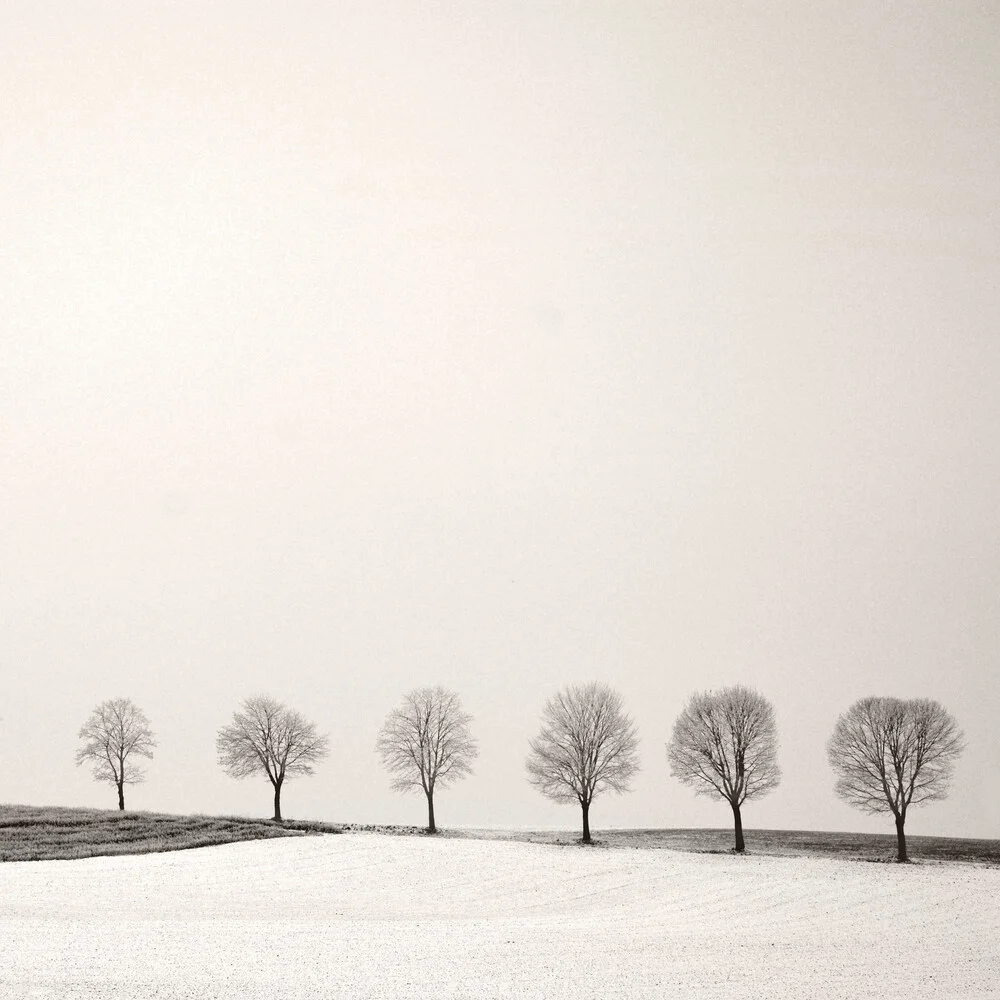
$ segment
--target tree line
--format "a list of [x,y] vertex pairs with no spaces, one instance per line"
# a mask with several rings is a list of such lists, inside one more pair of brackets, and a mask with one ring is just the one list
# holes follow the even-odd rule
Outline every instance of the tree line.
[[[898,861],[906,861],[905,819],[910,806],[946,797],[955,765],[964,748],[964,738],[952,716],[935,700],[869,697],[859,700],[838,718],[825,750],[835,777],[835,794],[866,814],[891,813],[895,822]],[[745,851],[741,807],[771,792],[780,782],[776,720],[772,704],[754,689],[738,685],[692,695],[675,722],[665,751],[672,776],[699,794],[724,800],[732,810],[736,853]],[[591,844],[590,809],[600,792],[626,793],[639,768],[638,731],[619,694],[604,683],[566,686],[544,704],[539,734],[530,741],[525,764],[527,780],[544,796],[556,802],[579,804],[582,816],[582,841]],[[434,793],[471,773],[479,747],[471,732],[472,717],[463,710],[458,694],[442,687],[415,688],[387,715],[374,747],[396,791],[423,793],[427,803],[429,833],[436,833]],[[309,774],[329,752],[329,740],[304,716],[267,695],[244,699],[229,724],[218,729],[216,744],[219,765],[233,778],[265,775],[273,788],[274,821],[281,821],[281,789],[288,778]],[[116,698],[97,705],[80,730],[76,764],[90,763],[95,779],[116,785],[119,809],[125,809],[124,787],[145,780],[141,759],[151,759],[157,743],[145,713],[130,699]]]

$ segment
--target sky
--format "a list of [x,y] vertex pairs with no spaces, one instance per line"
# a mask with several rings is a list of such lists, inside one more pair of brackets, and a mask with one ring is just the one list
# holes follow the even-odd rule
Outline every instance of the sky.
[[545,801],[525,780],[524,759],[546,699],[567,684],[604,681],[620,692],[639,729],[642,768],[629,795],[595,800],[593,827],[729,826],[729,809],[671,779],[663,747],[689,695],[742,682],[774,703],[784,781],[774,793],[744,808],[745,827],[891,832],[891,820],[858,813],[836,799],[824,747],[839,714],[864,695],[937,698],[955,717],[968,742],[947,800],[913,809],[908,833],[1000,838],[1000,15],[991,3],[508,2],[261,4],[5,3],[0,18],[0,581],[0,802],[115,807],[116,793],[73,764],[81,724],[102,699],[129,696],[147,713],[159,743],[145,783],[126,791],[130,808],[269,816],[269,785],[225,776],[216,762],[215,735],[247,696],[266,692],[303,713],[331,738],[331,757],[283,790],[284,815],[333,821],[423,823],[425,803],[393,793],[373,749],[383,718],[411,688],[440,684],[459,692],[481,748],[474,775],[436,797],[439,826],[575,827],[579,810]]

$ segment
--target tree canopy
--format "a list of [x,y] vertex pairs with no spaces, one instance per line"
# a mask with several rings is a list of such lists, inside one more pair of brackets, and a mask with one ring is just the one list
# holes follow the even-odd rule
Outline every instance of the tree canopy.
[[605,684],[595,682],[582,686],[569,686],[548,700],[544,706],[541,731],[530,743],[526,766],[529,782],[547,797],[556,802],[579,802],[583,816],[583,842],[590,843],[589,809],[594,797],[605,789],[621,794],[630,790],[629,783],[639,769],[637,728],[631,718],[624,710],[621,696]]
[[292,776],[313,774],[316,763],[329,753],[329,742],[327,737],[318,733],[314,724],[308,721],[299,713],[265,694],[245,699],[234,715],[232,723],[220,729],[216,741],[219,763],[230,776],[240,778],[261,774],[267,777],[274,789],[274,819],[281,821],[280,796],[283,783]]
[[836,776],[835,793],[853,807],[871,814],[890,812],[894,816],[897,833],[897,856],[900,861],[907,860],[904,826],[908,808],[913,805],[945,798],[958,759],[964,749],[964,738],[954,719],[937,701],[926,699],[903,700],[895,697],[866,697],[856,702],[839,717],[827,746],[827,758]]
[[672,776],[695,789],[696,794],[721,797],[729,803],[734,815],[736,850],[741,853],[745,848],[742,827],[741,807],[745,801],[765,795],[779,785],[781,774],[777,761],[777,734],[773,707],[767,699],[752,689],[738,685],[717,691],[694,694],[675,722],[671,739],[667,745],[667,755]]
[[119,810],[124,810],[124,786],[140,783],[145,780],[145,771],[136,758],[152,759],[156,742],[147,718],[141,709],[129,698],[115,698],[104,701],[96,707],[79,731],[79,738],[85,742],[76,753],[77,766],[90,762],[94,779],[114,784],[118,791]]
[[436,832],[434,809],[434,793],[437,788],[447,786],[472,772],[471,764],[478,754],[477,744],[469,729],[472,717],[464,711],[457,694],[439,686],[416,689],[405,695],[401,704],[389,713],[377,739],[376,749],[386,770],[392,775],[392,787],[398,791],[421,790],[426,797],[428,806],[428,832]]

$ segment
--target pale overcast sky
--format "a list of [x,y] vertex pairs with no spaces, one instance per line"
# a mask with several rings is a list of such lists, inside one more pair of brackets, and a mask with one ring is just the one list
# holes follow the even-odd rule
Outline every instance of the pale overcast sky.
[[134,808],[270,815],[269,786],[226,778],[217,765],[213,738],[244,696],[266,691],[304,712],[332,737],[331,760],[284,790],[285,815],[344,821],[423,822],[424,803],[392,793],[372,748],[384,716],[412,686],[441,683],[460,692],[482,749],[475,776],[437,798],[440,825],[576,826],[579,810],[547,803],[524,780],[523,760],[545,699],[565,684],[600,679],[620,690],[641,731],[643,769],[630,796],[598,799],[591,821],[600,826],[729,826],[728,806],[697,797],[669,777],[663,746],[689,693],[739,682],[755,686],[776,705],[784,784],[743,814],[746,826],[892,831],[838,802],[823,748],[838,714],[866,694],[937,698],[955,715],[969,742],[948,801],[913,810],[908,832],[1000,837],[1000,16],[994,3],[668,3],[655,0],[261,4],[7,3],[0,14],[0,416],[0,802],[115,806],[115,792],[73,765],[79,727],[101,699],[130,696],[146,711],[161,742],[146,784],[127,793]]

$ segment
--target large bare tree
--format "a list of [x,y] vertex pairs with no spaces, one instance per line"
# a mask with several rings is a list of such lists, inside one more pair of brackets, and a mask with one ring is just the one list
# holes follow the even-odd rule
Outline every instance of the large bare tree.
[[569,686],[547,701],[543,710],[542,728],[538,736],[531,740],[526,765],[529,782],[547,797],[557,802],[578,802],[582,810],[583,843],[591,843],[589,816],[592,801],[599,792],[608,789],[620,794],[629,791],[629,782],[638,771],[638,737],[635,724],[624,710],[621,696],[605,684],[595,682],[581,686]]
[[259,695],[245,700],[234,714],[232,723],[220,729],[216,741],[219,763],[230,776],[240,778],[263,774],[273,786],[274,820],[281,821],[280,796],[283,783],[294,775],[311,775],[314,771],[314,765],[329,753],[328,737],[318,734],[314,724],[271,697]]
[[422,791],[426,797],[428,812],[428,833],[436,833],[434,802],[435,790],[471,773],[471,763],[478,755],[478,747],[469,730],[472,717],[463,710],[457,694],[439,686],[413,690],[406,695],[401,704],[389,713],[378,736],[376,749],[386,770],[393,776],[392,787],[398,791]]
[[104,701],[96,707],[79,731],[79,738],[85,742],[76,753],[76,764],[91,763],[94,779],[114,784],[118,792],[118,804],[120,811],[125,809],[124,786],[143,782],[146,774],[136,758],[152,759],[156,742],[147,718],[140,708],[127,698],[116,698]]
[[671,739],[666,746],[671,774],[683,783],[694,787],[696,794],[725,798],[733,811],[736,853],[745,852],[741,808],[744,802],[767,794],[779,784],[781,774],[777,762],[777,736],[773,707],[768,700],[755,691],[740,684],[717,691],[694,694],[675,722]]
[[945,798],[957,759],[964,749],[964,738],[954,719],[937,701],[926,699],[903,700],[892,697],[867,697],[856,702],[838,719],[827,747],[828,760],[837,777],[835,793],[851,805],[870,814],[891,812],[895,820],[898,862],[908,861],[904,827],[908,808],[912,805]]

